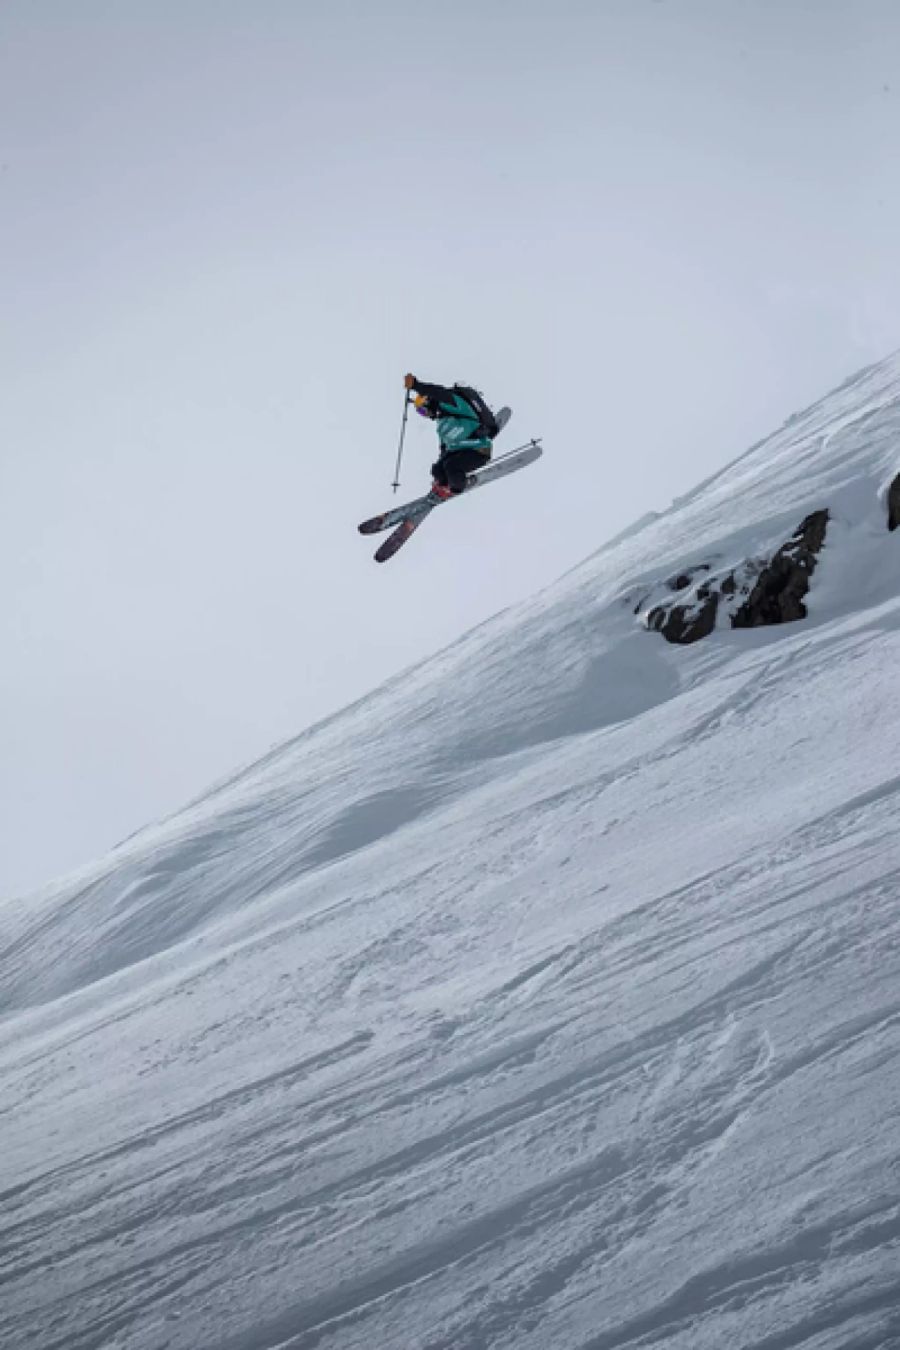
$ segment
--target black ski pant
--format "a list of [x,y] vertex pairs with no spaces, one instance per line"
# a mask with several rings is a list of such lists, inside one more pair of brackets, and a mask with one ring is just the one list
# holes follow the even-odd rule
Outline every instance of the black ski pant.
[[435,482],[444,487],[448,487],[453,493],[458,494],[464,491],[468,474],[482,467],[489,462],[489,455],[470,449],[444,452],[432,467],[431,471]]

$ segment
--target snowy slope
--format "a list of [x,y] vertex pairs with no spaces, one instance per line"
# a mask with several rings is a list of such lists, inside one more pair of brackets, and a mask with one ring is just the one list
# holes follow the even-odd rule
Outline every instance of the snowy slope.
[[[0,1342],[4,1347],[267,1350],[271,1347],[608,1350],[623,1347],[873,1350],[900,1344],[900,532],[887,532],[884,494],[900,467],[900,357],[862,373],[660,516],[649,516],[552,587],[307,733],[66,884],[0,909]],[[640,624],[640,602],[677,569],[714,556],[725,564],[777,547],[807,512],[827,505],[833,517],[803,623],[716,633],[693,647],[672,647]]]

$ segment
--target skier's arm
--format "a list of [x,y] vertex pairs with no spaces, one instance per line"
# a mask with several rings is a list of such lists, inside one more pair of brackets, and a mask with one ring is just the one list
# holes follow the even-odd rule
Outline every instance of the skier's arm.
[[405,381],[407,389],[412,390],[423,395],[436,406],[444,402],[452,401],[455,391],[451,388],[419,380],[414,376],[408,375]]

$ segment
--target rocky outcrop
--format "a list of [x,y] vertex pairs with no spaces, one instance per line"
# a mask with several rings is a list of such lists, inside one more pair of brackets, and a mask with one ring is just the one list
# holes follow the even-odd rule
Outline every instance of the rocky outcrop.
[[898,473],[889,487],[887,498],[888,516],[888,528],[892,531],[900,525],[900,473]]
[[732,567],[715,571],[710,563],[701,563],[666,580],[662,594],[644,597],[634,612],[642,613],[645,625],[674,644],[689,644],[709,635],[726,612],[732,627],[753,627],[794,621],[806,616],[805,596],[824,541],[829,515],[827,510],[819,510],[806,517],[792,536],[769,559],[749,558]]
[[790,540],[777,551],[768,566],[764,567],[748,598],[731,618],[732,626],[737,628],[754,627],[795,621],[806,617],[807,611],[803,602],[825,538],[829,515],[828,510],[819,510],[806,517]]
[[670,642],[677,644],[691,643],[709,635],[715,627],[720,595],[707,579],[695,586],[694,579],[699,572],[709,573],[709,564],[701,564],[691,572],[682,573],[666,582],[667,586],[675,592],[693,588],[689,603],[661,604],[652,607],[645,616],[645,622],[648,628],[659,632]]

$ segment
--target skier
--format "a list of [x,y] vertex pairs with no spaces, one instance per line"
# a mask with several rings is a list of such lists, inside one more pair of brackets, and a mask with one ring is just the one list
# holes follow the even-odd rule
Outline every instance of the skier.
[[479,393],[470,387],[456,384],[451,388],[418,380],[412,373],[406,375],[404,381],[407,391],[416,395],[414,402],[418,413],[435,422],[440,445],[439,459],[430,467],[434,482],[432,491],[435,496],[445,498],[465,492],[468,474],[488,463],[491,457],[493,441],[503,427]]
[[[436,422],[441,454],[432,468],[434,480],[431,490],[422,496],[362,521],[358,527],[360,534],[368,535],[387,530],[393,531],[374,553],[375,560],[381,563],[393,557],[437,506],[467,491],[511,474],[532,463],[542,455],[541,438],[533,438],[490,463],[494,439],[510,420],[513,410],[503,406],[495,415],[478,391],[458,383],[451,388],[421,381],[411,373],[404,377],[406,396],[400,443],[401,453],[409,403],[413,401],[419,413]],[[397,474],[399,479],[400,454],[398,451]]]

